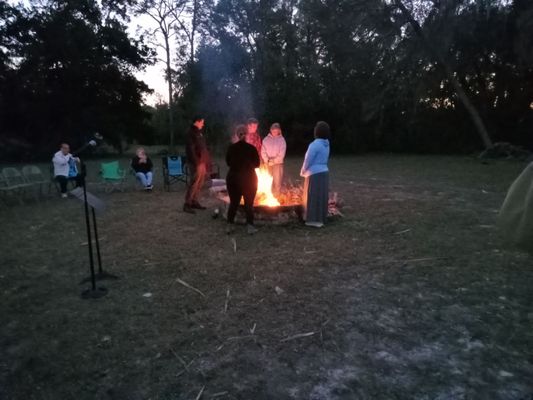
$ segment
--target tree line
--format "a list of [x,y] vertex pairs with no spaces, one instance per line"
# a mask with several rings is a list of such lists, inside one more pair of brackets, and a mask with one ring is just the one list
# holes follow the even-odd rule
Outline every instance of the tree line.
[[[210,142],[224,147],[235,124],[255,115],[265,128],[275,121],[282,125],[289,147],[304,149],[316,120],[327,120],[333,128],[333,150],[346,152],[383,151],[444,153],[477,151],[503,141],[533,149],[533,2],[526,0],[106,0],[41,0],[26,8],[0,1],[0,141],[35,153],[62,139],[81,140],[97,129],[118,148],[124,139],[157,144],[181,144],[191,116],[200,113],[206,117]],[[158,43],[167,49],[164,61],[170,101],[151,108],[141,103],[148,86],[134,77],[134,72],[155,61],[154,35],[159,35]],[[132,15],[150,15],[161,29],[133,39],[127,33],[127,25]]]

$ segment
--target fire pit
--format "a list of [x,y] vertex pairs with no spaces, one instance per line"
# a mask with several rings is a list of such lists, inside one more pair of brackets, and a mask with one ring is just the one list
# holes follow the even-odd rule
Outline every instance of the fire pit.
[[[265,220],[282,223],[288,221],[293,213],[301,222],[303,219],[303,190],[301,186],[287,185],[282,193],[276,197],[271,193],[272,178],[265,169],[256,169],[256,173],[258,177],[258,189],[254,203],[254,213],[257,220]],[[220,205],[215,211],[214,218],[221,214],[226,217],[230,201],[226,188],[224,180],[218,180],[212,184],[211,193],[219,200]],[[340,210],[342,206],[342,200],[338,198],[337,193],[335,192],[329,194],[328,209],[328,217],[342,217],[343,215]],[[241,199],[240,209],[245,210]]]
[[[300,188],[291,187],[287,189],[276,198],[271,192],[272,180],[272,176],[264,169],[256,169],[256,173],[258,177],[258,188],[254,204],[254,213],[259,220],[285,220],[294,212],[298,219],[302,221],[303,215],[303,208]],[[225,217],[230,201],[229,196],[225,190],[225,186],[220,186],[213,191],[221,204],[222,213]],[[244,209],[243,203],[241,199],[240,209]]]

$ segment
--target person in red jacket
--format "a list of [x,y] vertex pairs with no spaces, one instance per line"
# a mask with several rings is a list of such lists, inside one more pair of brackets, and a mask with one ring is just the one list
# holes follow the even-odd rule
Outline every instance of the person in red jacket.
[[183,211],[189,213],[194,214],[196,209],[205,210],[206,208],[199,203],[199,196],[204,183],[207,172],[207,165],[209,162],[209,154],[204,136],[202,130],[204,126],[204,118],[200,116],[196,116],[188,133],[186,146],[187,164],[189,169],[190,177],[189,184],[187,189]]
[[[258,126],[259,124],[257,119],[253,118],[248,118],[246,126],[246,134],[245,141],[255,147],[259,155],[261,155],[262,139],[258,132]],[[237,139],[236,141],[238,141],[238,137]]]

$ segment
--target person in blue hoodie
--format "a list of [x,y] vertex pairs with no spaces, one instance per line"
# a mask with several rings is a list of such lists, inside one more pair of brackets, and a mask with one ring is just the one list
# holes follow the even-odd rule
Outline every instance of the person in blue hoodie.
[[305,178],[303,194],[304,218],[306,225],[319,228],[325,224],[328,212],[329,188],[329,173],[328,164],[330,149],[329,143],[330,131],[329,125],[325,121],[320,121],[315,125],[314,132],[315,140],[309,145],[301,170],[300,175]]

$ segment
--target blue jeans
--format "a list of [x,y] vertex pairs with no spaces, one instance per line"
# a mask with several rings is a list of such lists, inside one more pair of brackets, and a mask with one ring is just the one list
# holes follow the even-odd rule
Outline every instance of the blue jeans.
[[152,179],[153,175],[152,172],[148,172],[144,173],[142,172],[138,172],[137,171],[136,176],[139,180],[141,184],[145,187],[152,185]]

